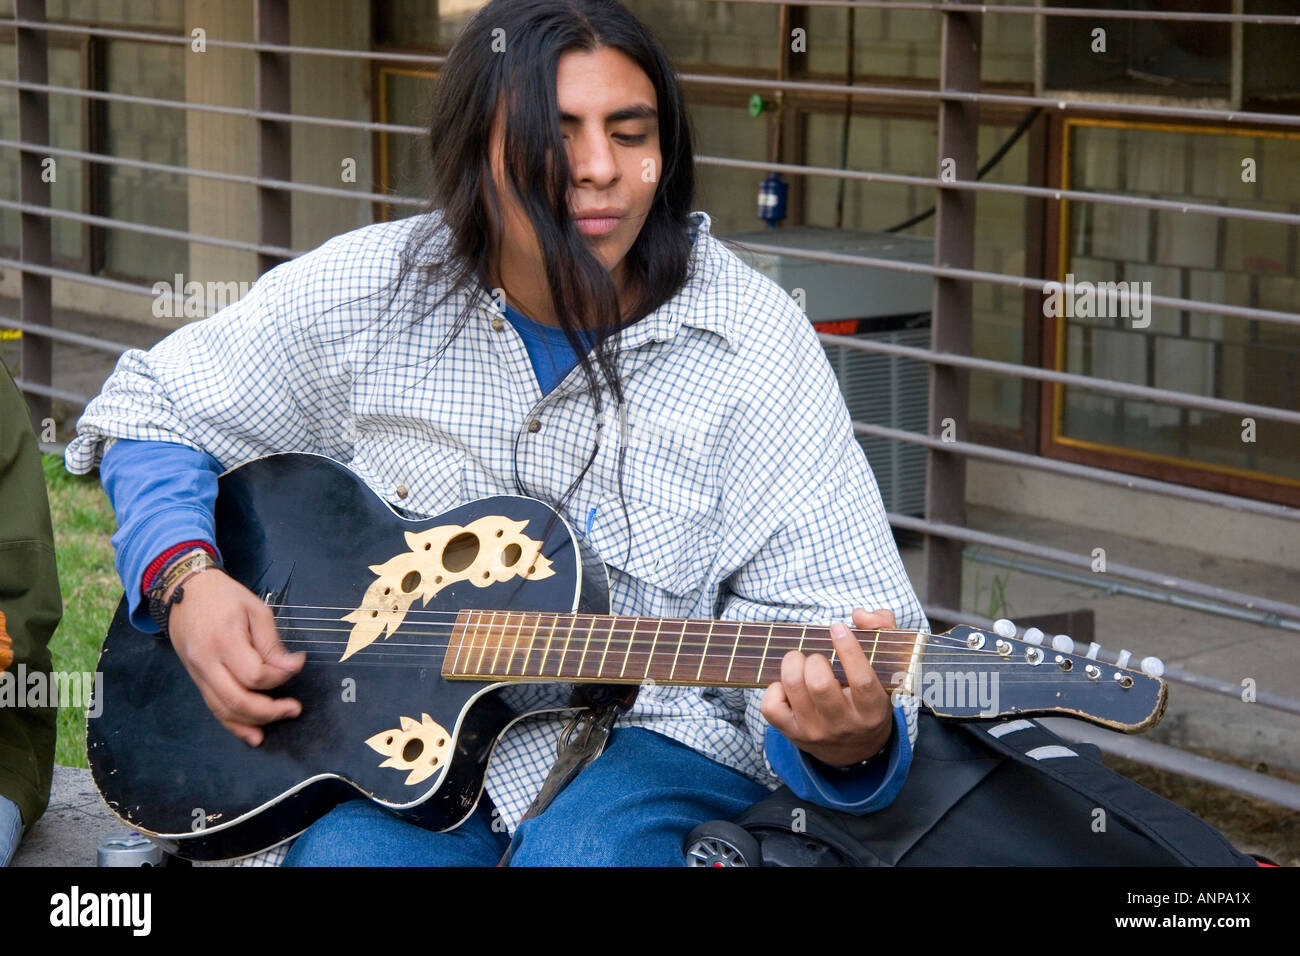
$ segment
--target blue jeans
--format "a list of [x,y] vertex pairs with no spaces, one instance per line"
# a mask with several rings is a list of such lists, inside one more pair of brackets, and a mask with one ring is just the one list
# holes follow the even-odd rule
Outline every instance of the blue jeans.
[[[730,819],[769,793],[764,787],[688,747],[659,734],[639,728],[617,728],[603,754],[581,772],[538,817],[524,821],[514,835],[511,866],[684,866],[682,843],[693,826],[710,819]],[[494,831],[490,802],[485,795],[476,811],[456,829],[442,833],[429,831],[402,820],[368,800],[358,800],[340,805],[306,830],[290,848],[284,866],[494,866],[512,843],[507,833]]]

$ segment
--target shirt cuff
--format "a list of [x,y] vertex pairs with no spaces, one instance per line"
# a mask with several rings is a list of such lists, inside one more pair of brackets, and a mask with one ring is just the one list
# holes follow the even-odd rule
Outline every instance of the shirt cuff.
[[150,616],[140,586],[149,564],[168,548],[184,541],[201,541],[212,545],[216,556],[214,510],[221,465],[209,455],[183,445],[161,442],[145,442],[119,439],[104,455],[100,468],[101,481],[115,511],[119,526],[113,537],[116,567],[126,592],[131,626],[145,633],[156,633],[158,629]]
[[904,784],[912,758],[915,720],[909,721],[908,707],[899,698],[895,698],[893,731],[888,746],[864,764],[846,771],[830,768],[801,751],[775,728],[769,727],[765,736],[765,754],[773,769],[797,796],[828,808],[860,815],[884,809],[893,801]]

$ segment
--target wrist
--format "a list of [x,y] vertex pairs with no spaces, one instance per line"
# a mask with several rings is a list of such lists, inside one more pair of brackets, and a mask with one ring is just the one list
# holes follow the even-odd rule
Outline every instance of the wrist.
[[172,609],[184,599],[184,584],[203,571],[220,567],[220,563],[203,547],[196,547],[174,556],[153,579],[148,594],[148,607],[150,616],[158,627],[160,635],[167,636]]
[[892,719],[882,742],[874,746],[870,743],[855,752],[842,749],[830,750],[819,749],[817,753],[806,750],[802,751],[814,761],[817,767],[832,774],[852,773],[870,764],[875,760],[888,752],[894,731]]

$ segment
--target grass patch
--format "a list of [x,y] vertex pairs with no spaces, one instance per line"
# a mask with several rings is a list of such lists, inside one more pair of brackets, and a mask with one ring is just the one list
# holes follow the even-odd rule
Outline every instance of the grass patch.
[[[113,564],[112,535],[116,527],[113,511],[96,474],[73,476],[65,470],[62,457],[44,453],[42,462],[49,496],[64,614],[50,644],[54,670],[93,673],[111,618],[123,592]],[[67,766],[87,768],[85,748],[85,708],[59,707],[58,716],[56,763]]]

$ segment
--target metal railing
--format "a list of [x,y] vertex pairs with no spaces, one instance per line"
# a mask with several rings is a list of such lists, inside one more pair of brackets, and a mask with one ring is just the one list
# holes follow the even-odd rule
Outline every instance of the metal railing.
[[[416,208],[426,204],[421,198],[291,181],[288,138],[293,123],[403,136],[425,136],[424,127],[297,114],[289,110],[289,56],[341,58],[437,68],[445,56],[288,44],[288,0],[255,0],[253,42],[206,38],[206,46],[254,53],[254,102],[251,109],[53,85],[49,81],[47,54],[49,34],[188,46],[189,36],[46,22],[43,0],[16,0],[16,16],[0,23],[14,28],[17,47],[17,78],[0,80],[19,100],[19,136],[0,145],[19,156],[19,201],[0,201],[0,207],[20,213],[21,256],[0,263],[22,274],[19,318],[0,317],[0,326],[22,331],[22,387],[32,398],[33,418],[48,417],[52,398],[83,406],[89,398],[54,388],[51,375],[51,348],[54,341],[116,354],[127,345],[52,327],[52,283],[55,278],[133,294],[153,295],[149,287],[54,266],[51,257],[51,222],[58,219],[256,253],[261,272],[301,251],[292,248],[290,196],[295,193]],[[745,243],[748,249],[824,262],[923,274],[934,278],[931,347],[922,349],[842,336],[820,335],[825,344],[929,363],[930,371],[929,431],[923,435],[878,424],[854,422],[857,433],[924,446],[928,453],[926,516],[889,515],[892,525],[924,535],[927,611],[937,617],[976,620],[960,609],[963,560],[1000,560],[986,548],[1037,559],[1039,574],[1070,574],[1047,565],[1087,568],[1088,557],[966,527],[965,461],[971,457],[1286,521],[1300,518],[1297,508],[974,442],[939,439],[943,420],[968,421],[967,377],[972,370],[1172,405],[1300,425],[1300,411],[973,357],[971,345],[972,284],[985,283],[1041,293],[1049,277],[1012,275],[974,268],[974,201],[982,193],[1017,196],[1049,203],[1079,202],[1292,226],[1300,225],[1300,214],[1121,194],[924,176],[700,155],[699,165],[934,189],[936,193],[934,258],[930,264]],[[829,95],[869,101],[930,104],[938,114],[938,157],[955,159],[957,170],[975,170],[980,106],[1037,108],[1058,114],[1118,115],[1300,129],[1300,115],[1184,105],[1122,102],[983,91],[980,55],[983,18],[990,15],[1154,20],[1300,27],[1300,16],[1159,12],[901,0],[808,0],[800,6],[932,11],[941,23],[937,87],[820,82],[769,76],[681,73],[686,87]],[[258,237],[252,242],[51,208],[40,162],[50,156],[255,187]],[[257,124],[255,176],[52,147],[49,142],[49,96],[250,118]],[[1107,577],[1125,579],[1134,592],[1291,630],[1300,629],[1300,606],[1112,563]],[[1147,760],[1299,807],[1295,792],[1251,786],[1249,778],[1165,748]],[[1150,295],[1151,305],[1291,326],[1300,323],[1300,313],[1169,296]],[[1238,697],[1239,686],[1170,666],[1166,678],[1225,696]],[[1300,714],[1300,700],[1261,689],[1258,706]],[[770,0],[726,0],[739,5]]]

